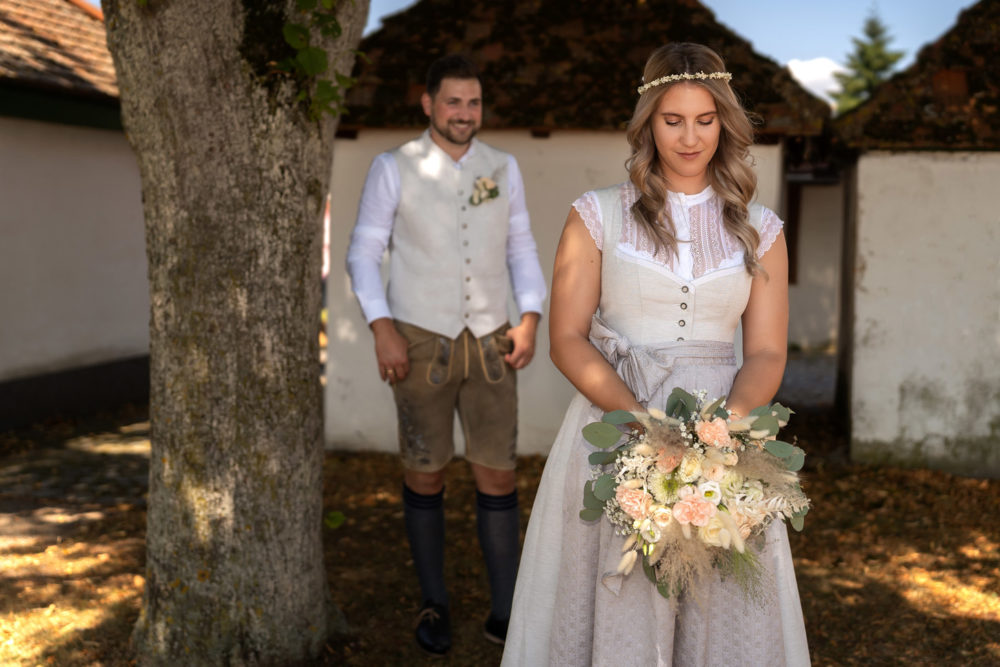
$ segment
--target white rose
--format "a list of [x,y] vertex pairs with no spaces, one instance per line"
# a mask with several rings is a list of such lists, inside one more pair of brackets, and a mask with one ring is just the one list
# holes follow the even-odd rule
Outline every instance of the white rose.
[[732,539],[730,532],[726,528],[723,521],[717,516],[709,520],[707,525],[699,528],[699,538],[708,545],[726,548],[730,546]]
[[690,482],[694,481],[700,477],[702,472],[702,467],[699,455],[695,452],[689,451],[682,459],[677,471],[681,479],[685,482]]

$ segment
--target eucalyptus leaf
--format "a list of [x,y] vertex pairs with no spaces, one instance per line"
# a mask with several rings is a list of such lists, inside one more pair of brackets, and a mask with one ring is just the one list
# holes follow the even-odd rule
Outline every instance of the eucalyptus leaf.
[[751,430],[766,430],[771,435],[776,435],[780,428],[777,419],[773,416],[769,414],[758,417],[751,425]]
[[725,400],[726,396],[723,396],[718,398],[709,405],[701,411],[703,418],[707,418],[712,416],[717,410],[721,408],[722,404]]
[[778,440],[774,440],[772,441],[767,441],[764,446],[768,452],[780,458],[786,459],[791,456],[792,456],[796,449],[792,444]]
[[598,519],[603,515],[603,510],[584,509],[579,512],[580,518],[586,521],[593,521]]
[[728,410],[724,407],[720,405],[715,411],[714,416],[724,419],[728,419],[730,415],[729,414]]
[[799,471],[803,467],[805,455],[803,450],[795,448],[793,452],[789,457],[785,458],[786,468],[791,471]]
[[602,450],[600,451],[593,452],[588,456],[588,460],[591,465],[605,465],[611,463],[618,457],[618,450],[610,451]]
[[669,396],[667,401],[666,414],[684,419],[687,419],[697,408],[697,400],[693,395],[678,387],[675,387]]
[[615,478],[609,474],[604,474],[595,481],[594,488],[594,495],[598,498],[604,501],[609,500],[615,496],[615,492],[617,485]]
[[611,424],[600,422],[595,422],[587,425],[582,429],[582,433],[585,439],[591,444],[602,449],[606,449],[614,445],[621,439],[622,433],[618,428]]
[[589,482],[584,488],[583,504],[586,509],[603,510],[604,506],[604,502],[595,496],[591,485]]
[[615,410],[604,415],[601,422],[617,425],[624,424],[637,421],[633,413],[623,410]]
[[757,416],[770,415],[771,411],[771,408],[768,404],[763,406],[759,406],[750,411],[750,414],[747,416]]
[[789,522],[793,529],[799,532],[803,531],[804,523],[804,517],[796,515],[790,518]]
[[791,415],[795,412],[779,403],[774,403],[771,408],[771,411],[776,417],[779,420],[787,423],[789,420]]
[[285,40],[289,45],[298,50],[306,48],[309,43],[309,32],[307,28],[299,24],[291,23],[286,23],[282,28],[282,33]]

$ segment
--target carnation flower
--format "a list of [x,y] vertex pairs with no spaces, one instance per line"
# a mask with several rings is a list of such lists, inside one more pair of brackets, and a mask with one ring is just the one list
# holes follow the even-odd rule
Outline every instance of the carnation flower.
[[711,517],[716,514],[717,510],[716,506],[710,501],[698,496],[691,496],[676,503],[673,508],[673,516],[682,524],[690,524],[696,526],[706,526]]
[[640,489],[631,489],[624,486],[619,486],[616,490],[616,499],[623,510],[632,518],[638,520],[645,518],[648,514],[653,501],[652,495]]
[[662,448],[656,452],[656,469],[663,473],[668,473],[673,471],[680,463],[683,457],[682,453],[675,451],[670,451],[665,448]]
[[720,417],[717,417],[711,421],[702,421],[697,423],[696,430],[699,439],[704,443],[714,447],[730,447],[732,443],[729,434],[729,429],[726,421]]

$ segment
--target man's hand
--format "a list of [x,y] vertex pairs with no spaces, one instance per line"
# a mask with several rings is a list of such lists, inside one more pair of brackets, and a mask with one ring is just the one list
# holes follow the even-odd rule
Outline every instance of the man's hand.
[[534,355],[537,326],[540,318],[539,313],[529,312],[523,314],[519,325],[512,327],[506,332],[505,336],[513,341],[513,351],[504,356],[504,360],[514,369],[522,369],[530,363]]
[[373,332],[375,340],[375,350],[381,379],[393,384],[404,379],[408,375],[410,368],[408,356],[408,342],[399,332],[390,318],[380,318],[373,321],[370,326]]

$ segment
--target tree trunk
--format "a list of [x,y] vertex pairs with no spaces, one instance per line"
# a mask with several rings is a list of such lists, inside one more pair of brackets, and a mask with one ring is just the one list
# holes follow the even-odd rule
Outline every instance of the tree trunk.
[[[282,24],[298,17],[294,0],[103,0],[109,38],[120,87],[124,127],[137,156],[142,181],[151,297],[150,339],[152,448],[148,512],[146,584],[142,610],[132,638],[141,663],[154,665],[297,664],[317,659],[327,637],[330,599],[322,554],[322,414],[317,341],[320,306],[321,217],[328,185],[336,119],[310,120],[305,104],[293,100],[301,87],[291,77],[274,74],[273,62],[295,55],[282,38]],[[336,41],[313,32],[313,44],[327,49],[331,70],[348,73],[367,13],[368,0],[340,0],[338,14],[344,33]]]

